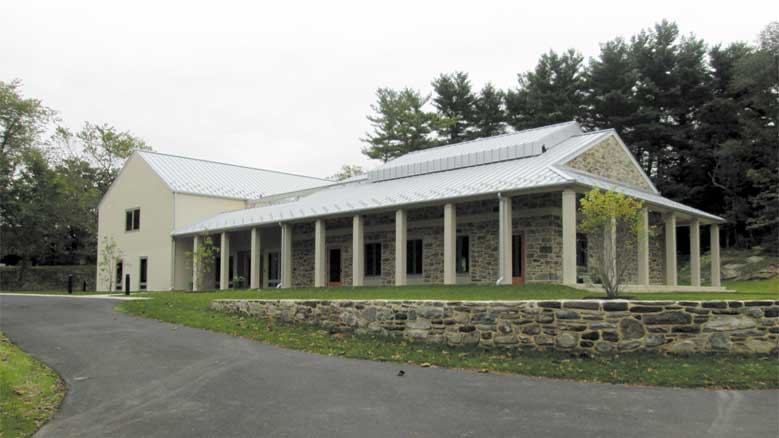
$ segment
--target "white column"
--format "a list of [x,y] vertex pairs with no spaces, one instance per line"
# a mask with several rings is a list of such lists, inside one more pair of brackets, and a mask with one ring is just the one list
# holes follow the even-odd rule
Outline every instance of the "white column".
[[576,193],[572,190],[564,190],[562,194],[562,274],[563,284],[570,285],[576,284],[577,280],[576,251]]
[[325,255],[325,224],[323,219],[318,219],[315,223],[314,255],[314,287],[324,287],[326,284]]
[[674,213],[668,213],[665,218],[665,222],[664,226],[665,230],[665,257],[666,261],[665,265],[666,273],[666,284],[670,286],[677,286],[677,253],[676,230],[676,217]]
[[646,207],[642,209],[640,219],[640,228],[638,238],[638,285],[649,286],[649,223],[649,213]]
[[444,205],[444,284],[456,284],[457,280],[456,273],[456,206],[452,203]]
[[280,253],[281,261],[281,276],[282,288],[292,288],[292,241],[291,224],[284,223],[281,227],[281,255]]
[[719,228],[718,224],[710,224],[711,268],[711,286],[716,287],[721,287],[720,272],[720,249]]
[[352,261],[353,265],[352,270],[352,286],[364,286],[364,222],[362,216],[358,214],[353,217],[353,236]]
[[220,254],[220,289],[225,290],[229,289],[229,280],[231,274],[229,270],[230,247],[229,240],[229,234],[226,232],[222,232],[220,241],[221,245]]
[[171,238],[171,258],[170,275],[169,290],[175,290],[175,284],[176,272],[175,268],[176,262],[176,252],[177,238]]
[[501,196],[499,200],[499,275],[501,284],[512,284],[512,199],[509,197]]
[[395,286],[403,286],[407,284],[407,212],[402,209],[396,210],[395,221]]
[[700,287],[701,283],[700,256],[700,221],[697,219],[691,219],[690,224],[690,257],[691,279],[691,285],[693,286]]
[[261,253],[261,241],[260,230],[254,226],[251,231],[251,236],[250,267],[250,289],[259,289],[261,286]]
[[200,268],[197,257],[198,251],[201,244],[201,240],[200,236],[193,236],[193,256],[192,277],[193,291],[198,291],[198,285],[200,272]]

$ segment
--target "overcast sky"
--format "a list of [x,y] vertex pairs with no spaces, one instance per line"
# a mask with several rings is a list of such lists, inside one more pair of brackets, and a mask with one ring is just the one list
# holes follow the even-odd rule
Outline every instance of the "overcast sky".
[[779,17],[779,2],[742,0],[735,2],[646,1],[573,2],[567,6],[555,1],[403,1],[339,3],[334,1],[300,2],[229,2],[61,1],[43,2],[29,0],[0,2],[0,80],[22,79],[26,96],[36,97],[60,112],[64,125],[76,129],[85,121],[108,123],[137,135],[162,152],[321,176],[331,176],[343,163],[377,165],[361,156],[359,139],[369,128],[366,117],[378,86],[413,87],[430,93],[430,81],[441,72],[468,71],[476,88],[490,81],[502,88],[516,86],[516,74],[532,68],[543,51],[575,48],[588,57],[597,55],[600,43],[618,36],[630,36],[664,18],[678,22],[683,33],[693,33],[711,43],[754,40],[761,28]]

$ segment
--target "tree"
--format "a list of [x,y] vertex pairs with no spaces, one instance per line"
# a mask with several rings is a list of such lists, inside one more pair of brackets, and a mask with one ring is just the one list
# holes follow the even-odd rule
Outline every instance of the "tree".
[[434,114],[424,111],[423,106],[429,101],[429,96],[425,97],[418,92],[407,88],[398,91],[386,88],[380,88],[377,92],[378,102],[371,106],[374,114],[367,117],[373,127],[373,131],[360,140],[367,145],[362,148],[362,153],[371,158],[386,161],[413,151],[424,149],[436,144],[430,137],[431,133],[443,126],[439,118]]
[[356,176],[365,174],[365,170],[361,165],[357,165],[343,164],[339,171],[332,175],[329,179],[336,181],[342,181],[350,178]]
[[219,253],[220,249],[214,245],[213,239],[207,230],[200,235],[200,243],[194,251],[187,252],[186,255],[194,269],[197,271],[197,284],[193,284],[193,290],[202,290],[204,285],[204,280],[215,268],[216,257]]
[[115,270],[118,263],[122,261],[123,254],[115,242],[113,238],[105,236],[99,247],[98,268],[98,279],[102,285],[106,285],[106,290],[111,290],[113,289],[112,285],[114,280]]
[[641,218],[641,210],[643,206],[643,202],[616,192],[593,189],[581,199],[579,212],[582,218],[578,228],[587,235],[587,241],[593,252],[595,274],[600,278],[602,286],[607,294],[608,298],[616,298],[621,290],[625,280],[625,275],[630,265],[635,259],[638,242],[638,237],[642,231]]
[[505,93],[494,87],[491,83],[487,83],[480,91],[475,103],[474,120],[474,137],[482,138],[502,134],[506,131],[505,97]]
[[517,90],[509,90],[506,97],[506,104],[508,116],[508,123],[518,130],[531,128],[578,119],[582,113],[585,85],[585,79],[583,61],[583,56],[571,48],[561,54],[551,51],[542,55],[537,65],[533,71],[518,75],[519,86]]
[[456,72],[449,74],[442,74],[432,82],[434,90],[433,104],[441,120],[449,121],[438,133],[442,140],[447,143],[456,143],[475,138],[476,134],[475,120],[476,110],[475,106],[477,100],[473,93],[468,74],[463,72]]

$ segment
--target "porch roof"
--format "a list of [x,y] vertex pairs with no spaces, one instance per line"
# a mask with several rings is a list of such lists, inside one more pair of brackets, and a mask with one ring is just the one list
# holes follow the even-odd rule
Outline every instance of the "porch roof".
[[612,129],[569,136],[538,155],[398,178],[373,181],[369,178],[363,178],[325,187],[310,194],[277,199],[271,204],[222,213],[197,223],[173,231],[174,236],[190,235],[208,231],[213,232],[286,222],[347,215],[380,210],[473,198],[499,193],[512,194],[533,190],[558,189],[568,186],[596,187],[618,191],[645,201],[654,206],[695,216],[710,222],[723,222],[723,219],[663,197],[657,193],[641,190],[616,182],[575,171],[561,165],[570,156],[609,136],[616,134]]

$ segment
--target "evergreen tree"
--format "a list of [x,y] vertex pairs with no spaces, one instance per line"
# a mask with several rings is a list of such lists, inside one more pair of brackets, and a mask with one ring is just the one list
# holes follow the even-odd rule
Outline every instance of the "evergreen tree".
[[508,123],[518,130],[532,128],[577,119],[581,116],[584,102],[585,78],[583,62],[583,56],[572,49],[561,54],[551,51],[543,55],[533,71],[518,75],[519,86],[517,90],[511,90],[507,93],[506,102],[508,117]]
[[475,103],[474,119],[475,137],[488,137],[505,133],[506,127],[505,120],[506,116],[505,111],[505,94],[500,90],[494,87],[491,83],[487,83],[480,91]]
[[477,98],[474,96],[468,74],[463,72],[456,72],[451,74],[442,74],[432,82],[434,90],[433,104],[440,119],[450,121],[437,133],[444,143],[455,143],[474,138],[478,135],[476,134],[475,119]]
[[412,151],[428,148],[435,144],[431,137],[431,133],[440,127],[439,118],[434,114],[425,111],[423,107],[428,101],[430,97],[424,97],[417,91],[406,88],[399,91],[381,87],[377,92],[377,103],[371,106],[374,114],[367,117],[373,127],[373,131],[360,140],[367,145],[362,148],[362,153],[373,159],[378,159],[384,162]]

